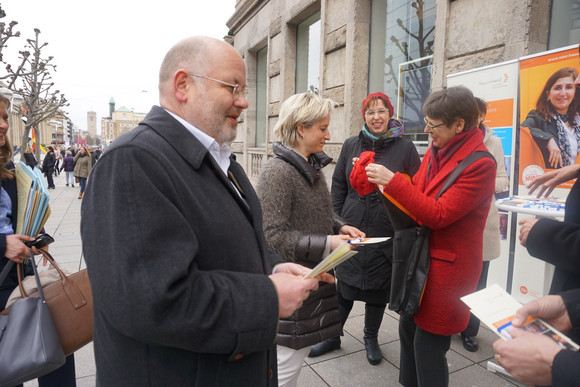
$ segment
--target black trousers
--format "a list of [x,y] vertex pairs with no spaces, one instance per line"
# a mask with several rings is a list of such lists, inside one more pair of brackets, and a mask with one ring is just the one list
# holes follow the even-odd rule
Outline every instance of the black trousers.
[[53,188],[55,187],[53,179],[53,176],[54,170],[50,170],[46,172],[47,185],[48,187],[46,188]]
[[[470,319],[468,325],[465,330],[461,333],[463,337],[464,336],[473,337],[477,336],[480,325],[480,320],[472,314],[470,314]],[[476,290],[483,290],[486,286],[488,273],[490,262],[485,260],[483,263],[482,270],[477,286]]]
[[400,352],[400,371],[399,382],[406,387],[447,387],[449,380],[446,353],[449,349],[451,340],[450,336],[444,336],[431,333],[424,330],[416,325],[412,316],[405,313],[401,313],[399,322]]

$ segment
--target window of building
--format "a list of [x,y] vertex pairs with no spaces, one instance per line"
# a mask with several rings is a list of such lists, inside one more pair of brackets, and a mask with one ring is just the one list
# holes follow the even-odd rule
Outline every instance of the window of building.
[[574,44],[578,44],[580,40],[580,0],[553,0],[552,2],[548,49],[554,49]]
[[296,93],[309,91],[318,93],[319,89],[320,59],[321,45],[320,36],[321,30],[320,11],[318,11],[297,26],[296,47],[297,45],[296,60]]
[[267,115],[267,46],[256,53],[256,120],[255,147],[266,147]]
[[423,103],[430,92],[436,4],[436,0],[421,0],[412,2],[405,0],[372,0],[371,17],[369,73],[369,93],[382,92],[388,95],[396,110],[394,116],[399,118],[404,124],[406,136],[417,142],[427,141],[427,135],[423,133],[424,128],[423,117],[421,111]]

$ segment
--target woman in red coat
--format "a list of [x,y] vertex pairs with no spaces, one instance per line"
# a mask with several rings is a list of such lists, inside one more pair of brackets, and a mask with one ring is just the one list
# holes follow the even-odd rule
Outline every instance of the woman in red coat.
[[424,132],[430,135],[431,145],[411,183],[399,173],[394,173],[379,164],[369,164],[366,169],[370,182],[384,186],[384,193],[390,195],[413,214],[419,222],[432,229],[430,240],[430,266],[425,290],[418,314],[412,316],[402,313],[400,317],[399,330],[401,346],[400,382],[406,386],[448,386],[447,362],[445,356],[450,346],[450,335],[462,332],[468,324],[470,310],[459,298],[475,291],[482,265],[483,232],[494,189],[496,166],[491,158],[482,158],[467,167],[450,188],[435,201],[435,197],[447,177],[459,162],[474,151],[485,150],[482,132],[477,130],[478,110],[475,99],[470,90],[464,87],[453,87],[430,94],[423,107],[426,125]]

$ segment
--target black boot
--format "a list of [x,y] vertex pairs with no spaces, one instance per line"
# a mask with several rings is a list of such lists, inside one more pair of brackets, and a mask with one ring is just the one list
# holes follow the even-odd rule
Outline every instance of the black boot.
[[340,349],[341,345],[341,341],[340,337],[333,337],[335,338],[328,339],[317,344],[312,347],[308,357],[312,358],[320,356],[332,351]]
[[385,306],[381,306],[366,304],[365,307],[365,317],[364,340],[365,348],[368,362],[372,365],[376,365],[380,363],[382,359],[382,353],[378,341],[378,333],[382,320],[384,314]]

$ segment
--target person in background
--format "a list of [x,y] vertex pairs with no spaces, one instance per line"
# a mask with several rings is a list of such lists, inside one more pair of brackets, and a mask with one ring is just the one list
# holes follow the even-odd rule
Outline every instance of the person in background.
[[61,172],[64,168],[66,180],[66,185],[68,188],[69,184],[69,180],[72,187],[74,188],[75,179],[74,174],[74,167],[75,165],[74,160],[70,151],[67,151],[65,156],[61,167]]
[[251,182],[233,156],[229,144],[236,138],[238,118],[249,105],[245,97],[246,71],[243,59],[233,47],[222,41],[207,37],[191,37],[178,42],[166,54],[159,73],[160,106],[154,106],[139,126],[113,142],[95,165],[81,209],[81,232],[83,251],[92,285],[94,306],[94,343],[97,379],[100,386],[239,386],[256,387],[277,385],[275,340],[280,317],[289,317],[318,286],[318,280],[334,282],[329,273],[313,279],[302,279],[309,269],[294,263],[288,263],[267,250],[262,227],[262,209]]
[[462,332],[468,324],[470,311],[459,298],[475,291],[481,272],[484,229],[494,191],[496,164],[491,158],[485,157],[473,162],[436,201],[435,198],[441,186],[460,161],[475,151],[486,151],[482,132],[477,128],[479,112],[474,96],[469,89],[459,86],[449,88],[432,93],[426,100],[423,106],[425,117],[425,132],[430,135],[431,145],[424,157],[419,170],[410,182],[400,173],[394,173],[380,164],[370,163],[365,168],[370,183],[384,186],[384,193],[389,195],[412,214],[420,222],[432,230],[429,241],[430,264],[429,270],[418,313],[414,315],[401,312],[399,321],[400,351],[400,383],[406,386],[447,386],[449,381],[446,354],[450,347],[451,335]]
[[[394,110],[388,96],[382,93],[374,93],[367,96],[362,104],[363,127],[358,135],[348,138],[344,143],[333,174],[331,195],[335,213],[364,232],[367,237],[394,237],[394,231],[381,198],[381,193],[377,190],[361,197],[350,183],[350,176],[353,169],[352,159],[367,151],[374,151],[374,161],[392,170],[413,176],[420,167],[420,159],[412,141],[403,137],[403,124],[392,118]],[[355,300],[365,302],[364,340],[367,359],[370,364],[375,365],[381,361],[382,355],[378,340],[378,334],[389,298],[393,248],[392,240],[383,243],[366,246],[359,249],[358,254],[336,267],[337,287],[341,322],[344,327]],[[314,358],[341,347],[341,339],[337,336],[313,346],[308,356]]]
[[42,170],[47,180],[48,189],[55,189],[54,181],[53,180],[53,176],[55,165],[55,160],[54,149],[52,146],[48,146],[46,155],[45,155],[42,166]]
[[[580,353],[569,349],[565,349],[552,339],[543,335],[524,331],[520,329],[510,330],[511,340],[498,339],[493,345],[496,362],[506,369],[513,377],[527,385],[562,387],[577,386],[580,379]],[[564,292],[559,295],[550,295],[531,301],[518,310],[512,322],[515,327],[521,326],[529,316],[539,317],[561,332],[566,333],[573,329],[580,330],[580,288]]]
[[[483,134],[484,138],[484,144],[490,153],[494,156],[496,163],[495,193],[504,192],[509,186],[509,181],[506,170],[504,159],[504,154],[501,141],[497,136],[493,135],[493,130],[484,123],[485,116],[487,112],[486,102],[479,98],[476,98],[479,112],[479,127]],[[485,288],[487,284],[487,277],[490,261],[500,256],[500,226],[498,210],[496,206],[492,204],[489,211],[484,229],[483,240],[483,264],[476,290],[480,290]],[[467,351],[474,352],[478,350],[478,343],[476,337],[479,330],[480,320],[471,313],[468,325],[461,334],[463,346]]]
[[[346,223],[335,215],[332,208],[330,195],[322,169],[332,161],[323,151],[323,146],[330,138],[329,124],[333,101],[309,92],[290,96],[282,105],[274,133],[281,140],[273,144],[274,157],[264,165],[258,181],[257,190],[263,209],[263,227],[268,247],[288,262],[294,262],[312,268],[332,251],[351,238],[364,237],[364,233]],[[314,292],[293,315],[280,321],[277,342],[279,386],[296,386],[303,362],[312,345],[326,339],[342,334],[335,284],[322,283],[318,291]]]
[[54,151],[55,157],[55,164],[54,173],[57,177],[60,172],[59,168],[60,164],[60,162],[62,159],[63,158],[59,149],[55,149],[55,153]]
[[86,183],[92,169],[92,162],[89,150],[84,146],[82,146],[77,154],[74,158],[74,176],[79,178],[80,191],[78,199],[82,199],[86,187]]
[[36,166],[38,165],[38,163],[33,153],[32,147],[28,146],[27,146],[23,154],[25,163],[27,165],[32,169]]
[[531,110],[521,125],[530,129],[530,133],[540,148],[544,158],[546,168],[557,168],[574,164],[577,158],[580,147],[580,118],[578,100],[575,96],[576,90],[575,79],[579,76],[574,68],[566,67],[555,72],[547,81],[538,99],[535,110]]
[[[29,256],[29,251],[23,241],[31,241],[35,239],[29,236],[15,233],[18,204],[17,185],[13,162],[11,161],[12,151],[7,135],[9,129],[8,120],[8,114],[10,102],[6,97],[0,95],[0,179],[1,183],[0,194],[0,273],[4,269],[9,260],[19,263],[23,263],[24,259]],[[76,387],[74,354],[68,356],[65,365],[52,372],[37,379],[39,387]],[[12,292],[18,285],[17,265],[14,265],[5,280],[0,285],[0,311],[4,310],[6,303]],[[24,266],[24,275],[34,275],[30,266]],[[32,248],[34,255],[40,254],[36,248]],[[0,361],[9,361],[9,359],[0,359]],[[19,385],[13,387],[23,387]]]
[[92,167],[94,167],[95,164],[97,160],[96,149],[93,147],[91,147],[90,150],[90,154]]

